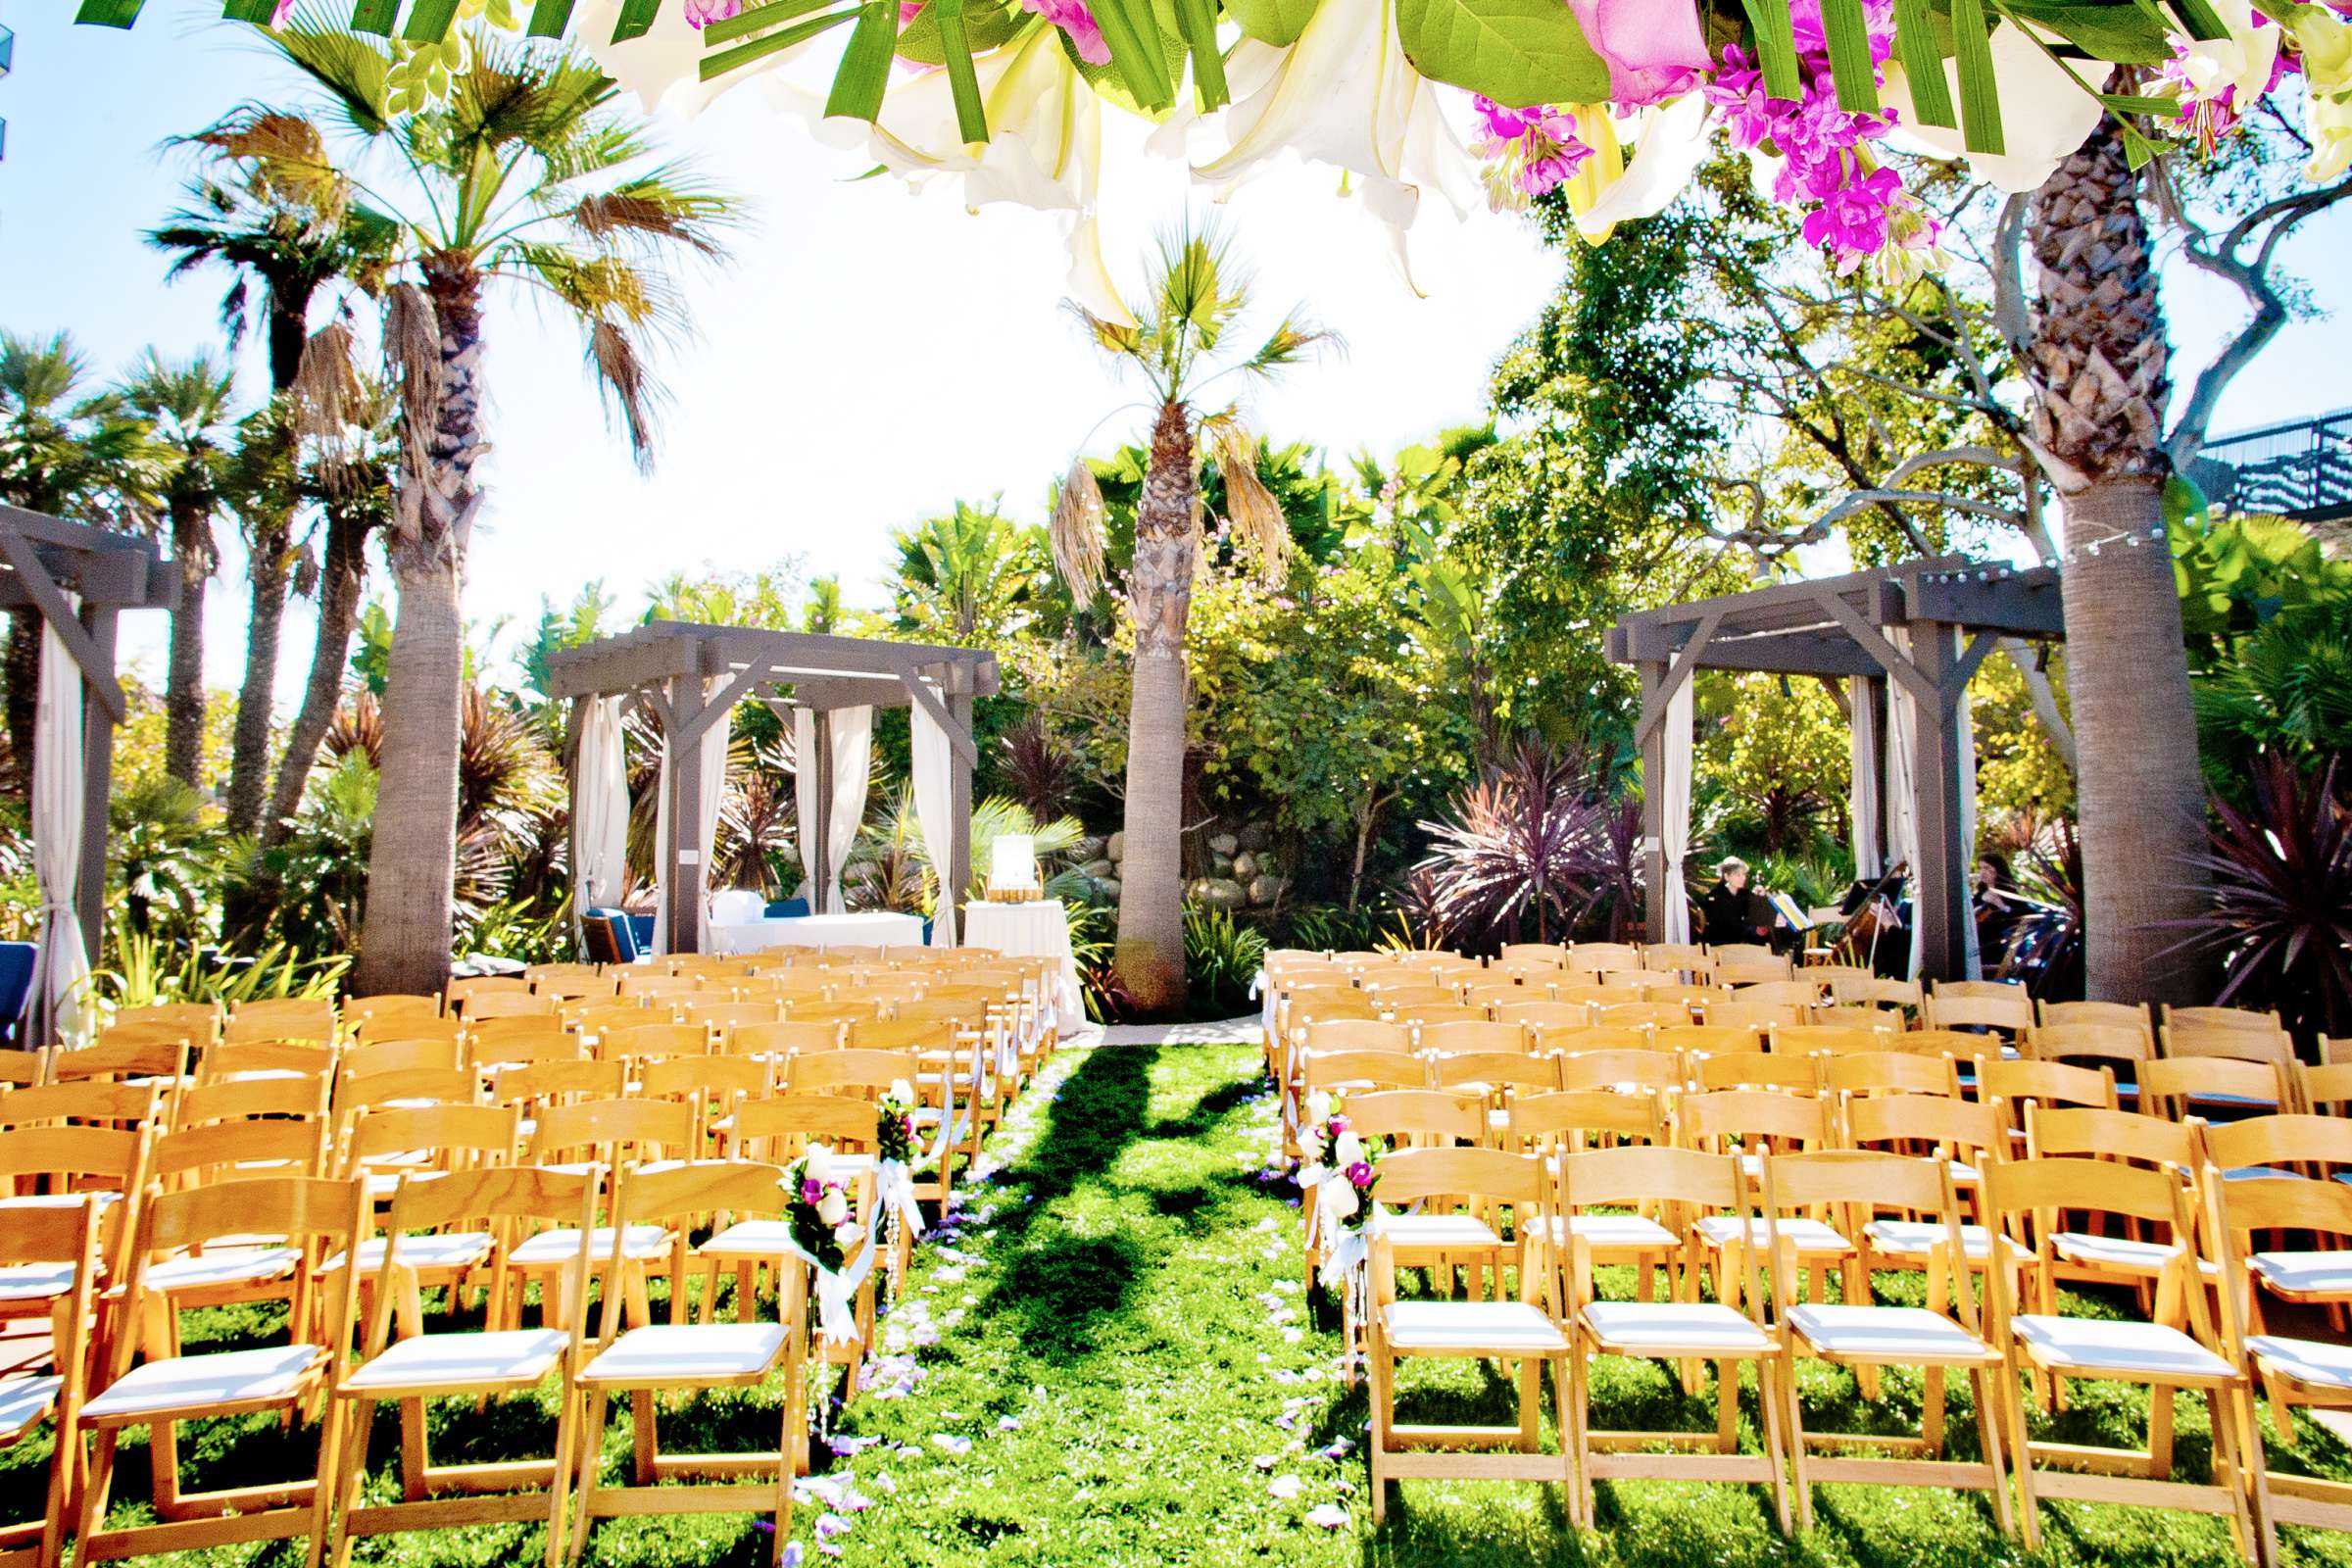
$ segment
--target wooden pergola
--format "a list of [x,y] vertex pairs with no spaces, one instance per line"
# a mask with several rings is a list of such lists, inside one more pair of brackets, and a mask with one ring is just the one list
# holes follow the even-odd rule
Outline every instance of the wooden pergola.
[[81,853],[75,907],[90,962],[97,963],[104,920],[109,813],[116,726],[126,718],[126,698],[117,674],[118,621],[124,610],[174,610],[180,597],[177,573],[167,569],[154,542],[0,504],[0,611],[34,610],[56,633],[78,666],[84,691]]
[[[971,772],[978,759],[972,731],[973,700],[1000,690],[996,655],[971,649],[676,621],[661,621],[556,655],[550,661],[549,695],[572,700],[572,733],[576,734],[585,701],[619,696],[652,711],[662,723],[672,861],[662,868],[661,886],[672,951],[700,952],[708,872],[694,847],[702,841],[700,739],[741,701],[761,700],[790,726],[795,709],[812,712],[815,757],[801,759],[800,788],[812,789],[820,824],[832,817],[830,712],[857,708],[919,707],[948,734],[955,830],[942,868],[942,893],[959,906],[970,878]],[[827,886],[833,872],[821,842],[803,846],[805,870],[813,889]],[[705,681],[719,683],[706,696]]]
[[[1663,929],[1667,899],[1683,890],[1682,867],[1665,865],[1662,831],[1666,710],[1674,694],[1699,667],[1813,676],[1833,687],[1848,714],[1871,713],[1881,768],[1890,730],[1888,681],[1895,681],[1916,701],[1917,723],[1911,804],[1916,839],[1914,932],[1924,978],[1963,979],[1971,915],[1968,885],[1973,847],[1962,842],[1963,769],[1974,765],[1959,742],[1959,705],[1969,679],[2003,635],[2057,640],[2065,634],[2057,568],[2022,568],[1947,556],[1818,580],[1793,582],[1626,615],[1606,635],[1607,656],[1640,669],[1643,697],[1637,732],[1644,773],[1644,841],[1648,929]],[[1907,632],[1907,653],[1887,633]]]

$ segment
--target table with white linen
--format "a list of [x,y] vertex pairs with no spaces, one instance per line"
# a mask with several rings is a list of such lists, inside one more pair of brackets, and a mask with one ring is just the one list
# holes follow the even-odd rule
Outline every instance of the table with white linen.
[[992,949],[1007,956],[1050,958],[1057,964],[1058,984],[1054,1001],[1061,1029],[1070,1030],[1085,1022],[1082,990],[1071,947],[1067,911],[1058,899],[1022,903],[975,903],[965,906],[962,939],[969,946]]
[[858,912],[764,918],[757,921],[737,923],[712,923],[709,929],[711,952],[722,955],[749,954],[779,947],[893,946],[913,948],[924,944],[923,921],[916,915],[886,911]]

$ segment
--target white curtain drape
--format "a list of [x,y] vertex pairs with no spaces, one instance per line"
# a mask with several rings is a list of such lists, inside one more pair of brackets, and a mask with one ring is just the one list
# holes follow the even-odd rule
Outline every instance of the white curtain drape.
[[[719,714],[704,732],[698,743],[700,767],[698,797],[702,828],[699,844],[673,847],[694,851],[704,871],[706,892],[715,891],[710,880],[717,815],[723,801],[726,758],[731,728],[731,714]],[[653,947],[656,954],[669,951],[666,891],[675,861],[669,818],[669,763],[666,746],[659,781],[656,843],[662,847],[658,879],[663,896],[657,902]],[[711,698],[722,677],[711,677],[704,682],[705,700]]]
[[[1955,730],[1955,750],[1960,772],[1958,784],[1960,803],[1961,850],[1965,866],[1964,875],[1973,880],[1978,829],[1978,806],[1976,772],[1977,760],[1970,700],[1964,688],[1958,703]],[[1983,978],[1984,958],[1980,949],[1974,917],[1964,921],[1965,977],[1972,980]]]
[[[86,1032],[89,1008],[86,981],[90,971],[75,903],[81,864],[84,773],[83,686],[80,669],[54,628],[44,624],[36,700],[35,760],[31,807],[35,868],[41,903],[38,948],[32,996],[44,1024],[65,1041],[78,1041]],[[33,1046],[45,1043],[38,1032],[26,1031]]]
[[627,829],[630,810],[623,736],[622,698],[608,696],[584,704],[574,764],[576,780],[572,853],[575,923],[590,908],[618,906],[625,893]]
[[[1917,702],[1901,680],[1888,681],[1890,716],[1885,788],[1887,858],[1904,861],[1915,879],[1918,868],[1918,848],[1915,812],[1915,766],[1918,718]],[[1914,929],[1908,972],[1911,978],[1918,978],[1924,956]],[[1889,641],[1908,658],[1911,640],[1905,628],[1888,628]]]
[[952,769],[953,747],[948,733],[919,703],[911,710],[912,790],[917,821],[939,890],[930,942],[936,947],[955,947],[958,941],[956,926],[956,899],[962,890],[949,886],[949,866],[956,826],[954,819]]
[[1684,863],[1689,848],[1694,719],[1694,680],[1687,676],[1669,700],[1662,719],[1664,769],[1661,820],[1661,846],[1665,870],[1664,932],[1662,940],[1676,945],[1690,942],[1690,904],[1686,888]]
[[829,710],[828,717],[832,809],[822,837],[829,873],[826,888],[819,890],[810,887],[809,872],[815,862],[806,847],[815,840],[817,804],[814,798],[815,714],[807,709],[795,710],[796,764],[805,787],[797,789],[804,871],[803,895],[817,914],[847,912],[841,872],[863,817],[870,779],[872,710],[870,706]]
[[1878,714],[1871,681],[1857,677],[1850,684],[1851,724],[1849,741],[1851,775],[1848,806],[1856,878],[1868,880],[1883,874],[1884,866],[1880,842],[1880,813],[1881,784],[1878,755]]

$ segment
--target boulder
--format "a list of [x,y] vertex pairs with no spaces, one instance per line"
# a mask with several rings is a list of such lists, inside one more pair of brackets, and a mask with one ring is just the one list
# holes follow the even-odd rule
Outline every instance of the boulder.
[[1238,880],[1247,884],[1257,874],[1258,862],[1256,858],[1251,853],[1246,851],[1235,856],[1231,862],[1232,875]]
[[1089,858],[1081,868],[1082,874],[1091,879],[1099,881],[1111,877],[1115,872],[1115,862],[1105,858]]
[[1226,854],[1213,854],[1211,858],[1211,874],[1218,877],[1232,876],[1246,880],[1236,868],[1236,862]]
[[1240,848],[1257,854],[1271,847],[1272,840],[1271,828],[1264,823],[1249,823],[1242,826],[1236,835]]
[[1082,863],[1104,858],[1106,839],[1101,835],[1090,835],[1080,839],[1071,847],[1070,854],[1074,860]]
[[1114,876],[1100,879],[1098,884],[1104,901],[1115,906],[1121,894],[1122,882]]
[[1211,877],[1197,880],[1192,886],[1192,898],[1195,903],[1204,907],[1228,910],[1234,910],[1247,906],[1249,895],[1240,884],[1229,878]]
[[1228,857],[1234,856],[1239,847],[1238,838],[1233,833],[1221,833],[1210,837],[1209,846],[1213,854]]
[[1124,860],[1124,831],[1114,831],[1108,836],[1103,852],[1106,858],[1114,861]]
[[1261,874],[1254,877],[1248,889],[1250,903],[1255,906],[1264,906],[1272,904],[1278,900],[1286,885],[1285,879],[1271,874]]

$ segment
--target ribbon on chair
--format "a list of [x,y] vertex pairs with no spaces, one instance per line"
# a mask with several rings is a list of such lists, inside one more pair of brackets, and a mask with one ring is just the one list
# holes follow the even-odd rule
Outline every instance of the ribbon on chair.
[[821,1339],[828,1344],[845,1344],[859,1337],[853,1300],[870,1273],[876,1250],[877,1226],[869,1224],[858,1256],[839,1271],[829,1270],[787,1234],[784,1240],[784,1251],[808,1265],[814,1271],[818,1308],[818,1326]]

